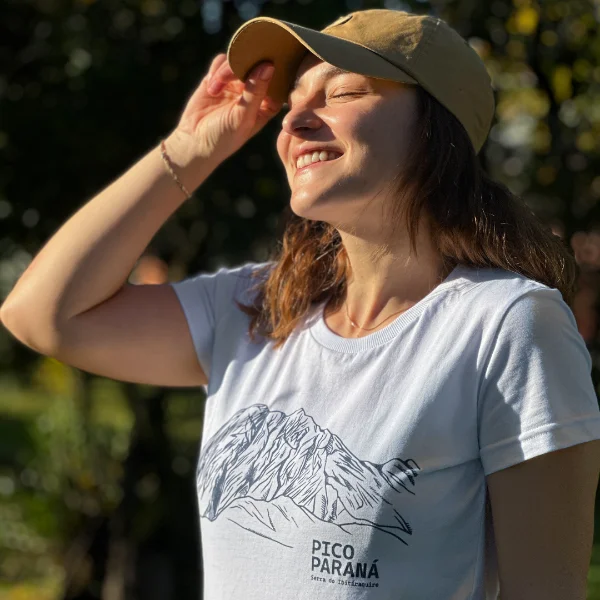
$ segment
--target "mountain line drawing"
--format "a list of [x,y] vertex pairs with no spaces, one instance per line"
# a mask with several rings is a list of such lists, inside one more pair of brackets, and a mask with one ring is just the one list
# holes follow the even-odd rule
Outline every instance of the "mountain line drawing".
[[294,535],[289,535],[289,529],[297,530],[319,522],[327,523],[349,534],[358,527],[371,527],[390,535],[406,545],[405,537],[412,535],[412,527],[396,508],[403,494],[416,494],[413,490],[420,468],[414,460],[394,458],[382,464],[359,460],[344,444],[338,436],[320,427],[301,409],[289,415],[279,411],[271,411],[266,405],[254,404],[235,413],[206,443],[201,453],[197,470],[197,485],[200,516],[212,522],[221,516],[251,532],[283,545],[293,547]]

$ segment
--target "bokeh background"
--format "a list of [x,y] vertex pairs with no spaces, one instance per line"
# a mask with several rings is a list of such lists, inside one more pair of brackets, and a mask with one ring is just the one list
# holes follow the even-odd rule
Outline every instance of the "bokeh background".
[[[181,110],[217,52],[224,51],[231,35],[243,21],[263,13],[319,29],[352,9],[383,7],[442,16],[464,36],[486,62],[497,91],[497,114],[481,159],[489,174],[510,186],[571,247],[581,268],[580,289],[574,307],[577,322],[594,360],[593,379],[598,384],[599,349],[598,310],[600,255],[600,1],[584,0],[437,0],[427,1],[294,0],[3,0],[0,6],[0,301],[5,297],[41,246],[75,210],[133,164],[175,126]],[[190,600],[200,598],[201,577],[194,481],[204,397],[199,389],[167,389],[121,383],[87,374],[30,351],[0,327],[0,599]],[[277,119],[226,162],[160,230],[130,276],[132,282],[159,283],[251,260],[264,260],[275,239],[281,211],[288,201],[288,188],[275,152],[275,138],[281,119]],[[600,599],[600,538],[599,534],[589,573],[589,598]]]

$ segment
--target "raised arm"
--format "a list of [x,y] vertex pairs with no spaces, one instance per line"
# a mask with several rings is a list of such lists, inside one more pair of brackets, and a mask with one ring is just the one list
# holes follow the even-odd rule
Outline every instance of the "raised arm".
[[[5,327],[20,341],[35,350],[82,369],[116,379],[161,385],[192,385],[206,382],[206,377],[197,362],[188,328],[177,299],[170,286],[136,286],[126,283],[131,270],[155,234],[186,198],[165,167],[158,146],[152,149],[126,172],[73,214],[47,242],[18,281],[0,309],[0,318]],[[234,77],[223,53],[214,58],[207,74],[189,100],[177,127],[166,139],[166,148],[178,177],[189,191],[195,190],[219,164],[238,149],[281,108],[265,95],[272,67],[258,64],[244,83]],[[266,71],[267,79],[259,78]]]

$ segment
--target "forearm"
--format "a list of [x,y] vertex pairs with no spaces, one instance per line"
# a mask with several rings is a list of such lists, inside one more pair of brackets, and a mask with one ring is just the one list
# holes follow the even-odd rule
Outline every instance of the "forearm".
[[[42,331],[59,326],[63,320],[86,311],[108,299],[124,285],[135,264],[157,231],[187,198],[166,169],[157,145],[121,176],[84,205],[63,224],[44,246],[18,281],[2,306],[2,322],[11,329],[9,321],[20,329],[25,326],[29,331]],[[216,166],[204,159],[188,159],[186,151],[168,138],[167,147],[181,181],[190,192],[200,185]]]

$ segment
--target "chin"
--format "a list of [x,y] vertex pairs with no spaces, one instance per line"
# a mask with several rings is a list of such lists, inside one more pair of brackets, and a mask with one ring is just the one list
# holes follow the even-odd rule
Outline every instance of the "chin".
[[317,221],[323,221],[330,224],[346,222],[348,218],[363,203],[351,198],[344,197],[337,193],[331,193],[311,194],[303,190],[298,193],[292,193],[290,200],[290,209],[298,216],[307,219]]
[[323,210],[323,198],[319,197],[309,196],[303,194],[303,197],[297,198],[299,197],[292,196],[290,200],[290,208],[297,216],[312,220],[324,220],[324,212],[331,212]]

